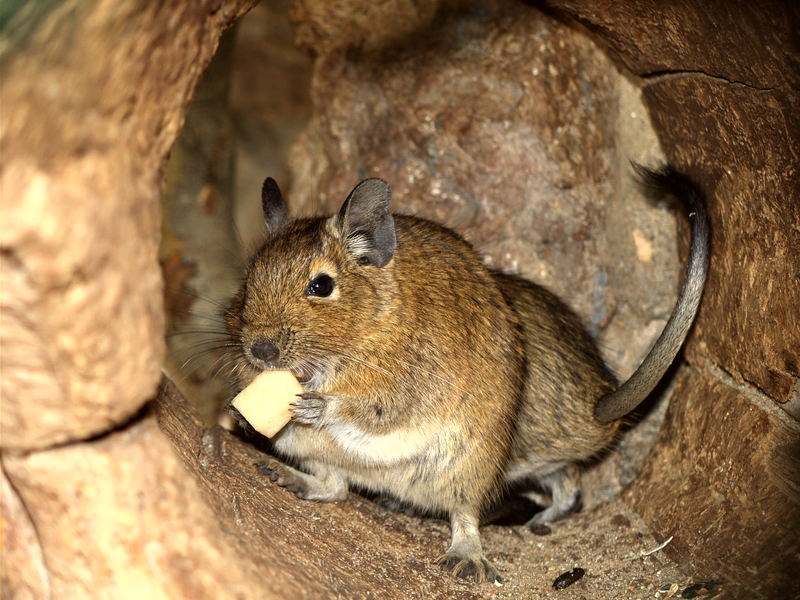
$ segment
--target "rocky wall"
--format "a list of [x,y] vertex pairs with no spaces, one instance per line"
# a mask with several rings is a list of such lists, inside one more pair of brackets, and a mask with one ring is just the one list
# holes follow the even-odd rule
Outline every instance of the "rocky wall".
[[[196,492],[196,485],[144,406],[156,393],[164,356],[164,317],[161,273],[156,259],[161,221],[159,200],[165,161],[181,125],[194,87],[217,47],[219,36],[252,2],[75,1],[6,3],[0,12],[0,78],[3,92],[0,114],[0,221],[0,368],[2,372],[0,434],[2,449],[2,598],[152,597],[156,598],[239,597],[253,565],[233,547]],[[188,578],[197,569],[201,577]]]
[[[298,40],[316,55],[311,86],[314,116],[290,153],[289,206],[298,214],[333,213],[356,182],[368,176],[380,176],[392,184],[393,210],[432,219],[461,232],[486,258],[486,263],[545,284],[575,309],[599,341],[607,360],[622,378],[632,372],[665,324],[674,303],[680,269],[673,213],[664,205],[652,205],[633,180],[630,160],[654,165],[663,159],[637,88],[621,74],[609,57],[584,33],[537,9],[513,2],[447,3],[420,10],[418,21],[405,19],[407,4],[389,1],[378,9],[369,2],[295,3]],[[619,451],[587,477],[586,504],[591,507],[610,498],[635,475],[656,434],[661,413],[659,409],[625,438]],[[387,24],[403,22],[401,31]]]
[[670,162],[694,177],[708,194],[713,239],[710,276],[699,316],[687,345],[687,366],[679,373],[677,385],[656,450],[625,498],[663,537],[676,536],[667,552],[692,570],[754,585],[770,597],[790,597],[799,590],[795,574],[800,564],[797,540],[800,536],[800,328],[796,314],[800,301],[800,160],[800,76],[797,39],[800,11],[796,3],[775,1],[754,4],[742,2],[658,2],[645,0],[604,5],[556,0],[546,4],[587,27],[627,69],[638,76],[655,127]]

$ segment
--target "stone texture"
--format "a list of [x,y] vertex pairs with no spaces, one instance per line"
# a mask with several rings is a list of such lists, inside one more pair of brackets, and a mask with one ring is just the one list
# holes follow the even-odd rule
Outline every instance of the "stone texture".
[[[147,598],[162,599],[303,597],[316,586],[298,572],[290,578],[279,574],[289,570],[277,555],[268,562],[249,554],[235,537],[224,531],[153,417],[149,415],[119,431],[89,442],[23,455],[3,454],[3,468],[21,499],[36,535],[35,539],[45,567],[45,583],[39,583],[33,598]],[[37,582],[26,578],[25,562],[13,554],[6,557],[9,588],[17,593],[9,598],[24,598],[20,590]],[[24,521],[13,515],[9,533],[14,537],[25,530]],[[200,422],[196,415],[186,415],[190,422]]]
[[152,393],[159,379],[164,347],[161,283],[157,260],[161,168],[182,121],[184,107],[199,76],[214,51],[220,31],[251,4],[244,1],[192,3],[134,0],[112,3],[74,0],[58,4],[20,3],[10,12],[0,48],[0,77],[3,81],[3,109],[0,113],[0,182],[2,196],[0,331],[3,415],[0,440],[4,448],[31,448],[47,446],[100,433],[134,414]]
[[[315,109],[312,121],[290,154],[290,206],[301,215],[336,211],[354,183],[367,176],[382,176],[393,186],[393,210],[426,217],[456,229],[473,242],[493,266],[522,275],[549,287],[578,312],[598,340],[607,361],[622,379],[630,375],[662,329],[674,303],[680,270],[673,215],[666,207],[649,204],[633,181],[629,160],[655,164],[661,155],[638,90],[626,80],[596,45],[583,34],[529,7],[501,1],[467,7],[440,6],[430,28],[397,39],[395,28],[363,28],[363,16],[369,12],[375,24],[389,22],[372,3],[349,2],[349,26],[342,26],[344,3],[315,3],[311,14],[306,3],[295,2],[295,15],[302,15],[298,37],[317,54],[311,91]],[[585,498],[588,507],[607,500],[635,475],[655,437],[663,411],[652,411],[647,423],[630,430],[619,454],[591,474]],[[384,3],[380,9],[394,16],[399,3]]]
[[[672,307],[678,267],[675,250],[673,215],[648,205],[632,183],[629,158],[652,163],[659,153],[636,93],[587,37],[528,7],[497,2],[436,20],[431,30],[406,39],[402,45],[388,37],[383,48],[375,40],[367,46],[335,46],[317,31],[315,51],[319,52],[312,82],[315,117],[291,155],[291,204],[300,215],[336,210],[354,184],[365,176],[378,175],[392,183],[394,210],[430,218],[464,233],[494,266],[518,273],[547,285],[566,300],[601,338],[611,363],[623,376],[631,371],[658,333]],[[616,133],[624,127],[632,134],[626,138]]]
[[361,47],[365,49],[378,49],[394,43],[401,44],[405,38],[429,27],[441,9],[458,9],[459,0],[386,0],[379,2],[364,0],[330,0],[326,2],[317,2],[313,0],[293,0],[292,18],[296,26],[296,38],[299,45],[319,53],[324,53],[331,49],[345,47]]
[[[231,75],[230,107],[236,127],[236,228],[240,236],[240,250],[245,258],[263,241],[264,229],[259,190],[266,176],[271,176],[278,181],[284,194],[291,195],[291,183],[287,160],[289,150],[310,120],[312,111],[310,92],[313,58],[294,44],[295,33],[289,18],[290,0],[260,3],[238,23]],[[312,5],[318,9],[330,4],[317,2]]]
[[686,368],[681,372],[662,432],[654,451],[640,476],[626,493],[626,498],[658,532],[659,539],[675,536],[665,550],[668,555],[679,560],[688,572],[727,582],[733,597],[792,598],[800,594],[800,584],[796,575],[800,566],[797,542],[800,537],[800,505],[796,486],[800,478],[800,426],[762,395],[757,396],[732,381],[722,382],[718,373]]
[[693,175],[709,193],[714,241],[709,288],[689,348],[691,353],[709,355],[740,379],[756,385],[779,403],[790,400],[800,375],[800,331],[790,307],[800,306],[800,286],[796,285],[800,266],[800,173],[800,121],[796,108],[800,102],[800,72],[796,50],[800,13],[797,3],[691,2],[687,0],[668,4],[647,0],[602,5],[565,0],[547,2],[578,19],[599,36],[634,73],[643,76],[644,95],[662,143],[672,163]]
[[0,539],[2,539],[2,560],[0,560],[0,593],[4,599],[44,600],[51,597],[50,580],[44,561],[36,530],[30,515],[21,499],[4,472],[0,472]]

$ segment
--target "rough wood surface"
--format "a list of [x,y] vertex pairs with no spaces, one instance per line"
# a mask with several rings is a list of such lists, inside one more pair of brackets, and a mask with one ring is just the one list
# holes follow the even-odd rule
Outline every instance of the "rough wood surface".
[[[448,527],[442,522],[391,513],[358,496],[334,505],[303,502],[258,475],[259,451],[217,428],[207,429],[174,388],[165,385],[147,408],[161,376],[164,319],[157,256],[161,172],[195,85],[214,51],[221,31],[253,2],[70,1],[13,3],[0,39],[3,109],[0,113],[0,248],[0,328],[2,483],[2,598],[396,598],[651,597],[666,583],[687,584],[667,555],[700,577],[724,578],[733,596],[791,597],[796,593],[797,447],[797,256],[797,78],[789,42],[797,27],[797,9],[777,2],[739,9],[740,3],[683,1],[664,11],[655,0],[612,3],[548,2],[577,17],[639,76],[669,158],[694,174],[710,195],[716,250],[707,298],[688,350],[691,367],[680,374],[659,447],[626,497],[655,532],[619,501],[570,518],[543,539],[494,524],[483,531],[488,554],[510,580],[504,587],[473,586],[441,574],[430,562],[447,545]],[[528,135],[512,109],[497,110],[488,96],[510,103],[550,128],[541,149],[551,201],[540,214],[552,236],[538,240],[542,256],[559,264],[575,246],[590,254],[604,248],[588,234],[604,215],[589,199],[614,187],[595,178],[618,169],[618,156],[604,158],[581,144],[616,144],[611,123],[595,123],[597,116],[616,106],[602,55],[560,22],[511,12],[498,22],[490,10],[458,15],[448,51],[418,34],[431,24],[442,42],[437,3],[425,4],[402,35],[382,38],[373,23],[389,26],[410,4],[385,3],[385,13],[349,14],[354,3],[308,3],[307,44],[321,49],[315,80],[317,120],[295,157],[297,193],[330,208],[361,174],[378,166],[398,175],[400,196],[438,190],[437,203],[409,203],[406,207],[465,227],[494,211],[503,218],[474,238],[481,244],[499,238],[498,264],[515,267],[501,250],[516,247],[525,186],[495,168],[527,173],[524,152],[502,153]],[[578,307],[601,327],[615,305],[604,296],[579,298]],[[588,575],[567,592],[552,591],[553,578],[575,566],[586,567]],[[453,92],[476,104],[474,115],[435,101]],[[642,261],[641,239],[660,228],[657,220],[629,240],[628,255]],[[551,104],[532,103],[515,87],[532,79]],[[487,87],[465,78],[469,64],[483,65]],[[625,560],[652,548],[672,534],[672,544],[645,559]],[[429,79],[408,74],[425,59],[434,66]],[[394,118],[391,105],[424,125],[416,128]],[[392,162],[408,143],[418,161]],[[541,35],[543,47],[526,45],[532,30]],[[380,86],[400,90],[394,105]],[[373,120],[386,137],[368,136]],[[352,106],[374,111],[370,120]]]
[[660,140],[672,164],[696,178],[708,195],[712,227],[712,256],[709,282],[686,353],[692,369],[682,371],[655,453],[626,498],[662,536],[676,535],[666,552],[692,571],[722,577],[771,599],[800,596],[797,524],[800,501],[798,455],[800,408],[800,329],[798,323],[800,256],[800,138],[797,33],[800,28],[800,4],[775,0],[762,3],[637,0],[602,4],[565,0],[553,0],[546,3],[581,22],[641,79],[644,95]]
[[714,226],[712,266],[707,291],[688,349],[689,358],[706,356],[735,376],[738,381],[752,385],[782,405],[798,398],[800,371],[800,330],[793,307],[800,306],[800,169],[800,113],[800,91],[785,89],[763,91],[706,77],[687,76],[648,81],[643,92],[653,108],[654,124],[666,132],[664,145],[674,161],[701,181],[711,195],[710,208]]
[[[288,578],[278,556],[268,561],[255,557],[236,535],[225,531],[152,415],[145,415],[96,440],[25,454],[3,454],[3,471],[18,497],[13,500],[24,507],[23,515],[29,518],[27,529],[36,534],[21,538],[18,532],[27,530],[18,513],[11,513],[3,531],[19,541],[16,554],[4,555],[3,598],[15,599],[148,598],[163,600],[214,598],[236,599],[259,597],[297,598],[316,587],[299,572]],[[199,427],[197,413],[181,415]],[[22,561],[27,556],[33,563]]]
[[799,569],[800,511],[796,486],[800,478],[800,425],[779,409],[768,399],[732,382],[731,378],[703,369],[687,369],[681,372],[659,441],[639,480],[627,491],[627,499],[664,538],[675,536],[668,553],[681,557],[687,571],[734,584],[738,594],[761,592],[767,598],[790,598],[799,590],[796,575]]
[[776,0],[760,3],[682,0],[665,5],[657,0],[637,0],[600,5],[566,0],[547,2],[575,16],[597,34],[641,80],[643,92],[661,143],[672,163],[694,176],[709,194],[713,233],[713,251],[709,285],[689,352],[710,357],[741,380],[755,386],[783,404],[798,394],[800,331],[788,307],[800,305],[797,275],[800,270],[800,174],[797,169],[800,162],[800,74],[797,51],[797,31],[800,26],[800,4]]

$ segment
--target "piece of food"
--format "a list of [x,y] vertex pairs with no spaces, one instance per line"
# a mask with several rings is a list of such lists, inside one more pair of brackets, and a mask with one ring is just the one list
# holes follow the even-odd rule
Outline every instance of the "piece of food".
[[288,371],[266,371],[257,376],[254,380],[233,399],[232,405],[250,424],[257,431],[267,437],[272,437],[276,434],[287,424],[291,417],[290,404],[296,400],[296,395],[304,391],[292,373]]

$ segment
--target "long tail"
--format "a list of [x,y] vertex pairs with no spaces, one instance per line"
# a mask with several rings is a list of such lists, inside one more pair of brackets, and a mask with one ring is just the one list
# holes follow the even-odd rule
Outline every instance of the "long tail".
[[677,303],[665,327],[657,341],[633,375],[615,391],[599,399],[594,410],[595,417],[602,423],[607,423],[626,415],[644,400],[657,384],[679,351],[697,312],[707,275],[709,259],[709,231],[707,214],[703,195],[689,178],[666,166],[654,171],[634,163],[634,168],[645,186],[674,195],[685,204],[692,226],[692,240],[687,267]]

